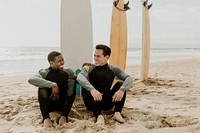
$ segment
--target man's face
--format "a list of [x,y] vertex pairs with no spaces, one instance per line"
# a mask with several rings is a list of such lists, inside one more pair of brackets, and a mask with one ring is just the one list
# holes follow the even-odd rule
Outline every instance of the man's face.
[[99,49],[96,49],[95,52],[94,57],[95,65],[98,66],[102,66],[106,64],[109,58],[108,54],[107,56],[104,56],[103,54],[103,50]]
[[54,61],[50,61],[50,63],[51,67],[55,69],[59,69],[63,70],[64,66],[64,59],[62,55],[58,55],[60,56],[56,56]]

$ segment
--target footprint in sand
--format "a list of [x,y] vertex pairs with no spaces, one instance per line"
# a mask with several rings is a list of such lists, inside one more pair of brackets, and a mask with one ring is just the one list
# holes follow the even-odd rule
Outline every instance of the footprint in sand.
[[132,120],[137,121],[141,121],[145,122],[145,124],[146,128],[153,129],[151,128],[156,128],[173,127],[181,127],[193,125],[198,123],[200,121],[196,118],[194,118],[190,116],[166,116],[166,115],[164,116],[150,112],[138,109],[133,109],[125,108],[123,113],[126,121]]
[[0,110],[0,114],[5,115],[12,113],[11,112],[11,110]]

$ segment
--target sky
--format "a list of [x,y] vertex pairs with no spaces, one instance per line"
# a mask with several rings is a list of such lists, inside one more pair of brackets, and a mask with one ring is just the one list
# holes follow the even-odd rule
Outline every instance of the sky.
[[[0,0],[0,47],[21,47],[19,46],[28,47],[36,46],[53,47],[60,47],[60,16],[61,0]],[[153,3],[152,7],[149,11],[150,18],[150,22],[151,48],[200,48],[200,25],[199,27],[200,19],[200,0],[194,0],[190,1],[188,0],[149,0],[149,3]],[[91,0],[91,4],[93,27],[93,44],[95,45],[101,43],[109,45],[110,35],[110,30],[112,10],[112,4],[113,0]],[[142,6],[140,0],[129,0],[131,9],[126,12],[127,14],[128,42],[128,47],[133,47],[140,48],[142,45]],[[128,0],[124,0],[125,4]]]

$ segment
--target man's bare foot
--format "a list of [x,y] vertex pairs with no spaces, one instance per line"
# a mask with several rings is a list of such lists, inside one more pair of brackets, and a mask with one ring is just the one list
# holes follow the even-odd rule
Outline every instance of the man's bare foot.
[[52,127],[52,123],[50,119],[48,118],[47,117],[44,121],[44,127],[47,128],[51,128]]
[[97,118],[97,122],[96,123],[100,125],[104,125],[105,123],[105,121],[103,115],[99,115]]
[[115,120],[119,122],[120,123],[125,123],[125,121],[122,117],[120,112],[115,112],[113,118]]
[[58,124],[61,126],[66,123],[67,123],[67,118],[65,116],[61,116],[59,120]]

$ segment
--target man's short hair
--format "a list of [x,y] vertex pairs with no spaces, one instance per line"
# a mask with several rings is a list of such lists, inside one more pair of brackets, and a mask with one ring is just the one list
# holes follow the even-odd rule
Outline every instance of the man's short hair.
[[55,61],[55,57],[60,56],[58,55],[63,55],[61,53],[56,51],[53,51],[49,53],[47,58],[49,62],[51,61]]
[[103,44],[98,44],[97,46],[96,44],[96,49],[100,49],[104,51],[103,52],[104,57],[108,55],[109,57],[111,54],[111,49],[107,46]]

